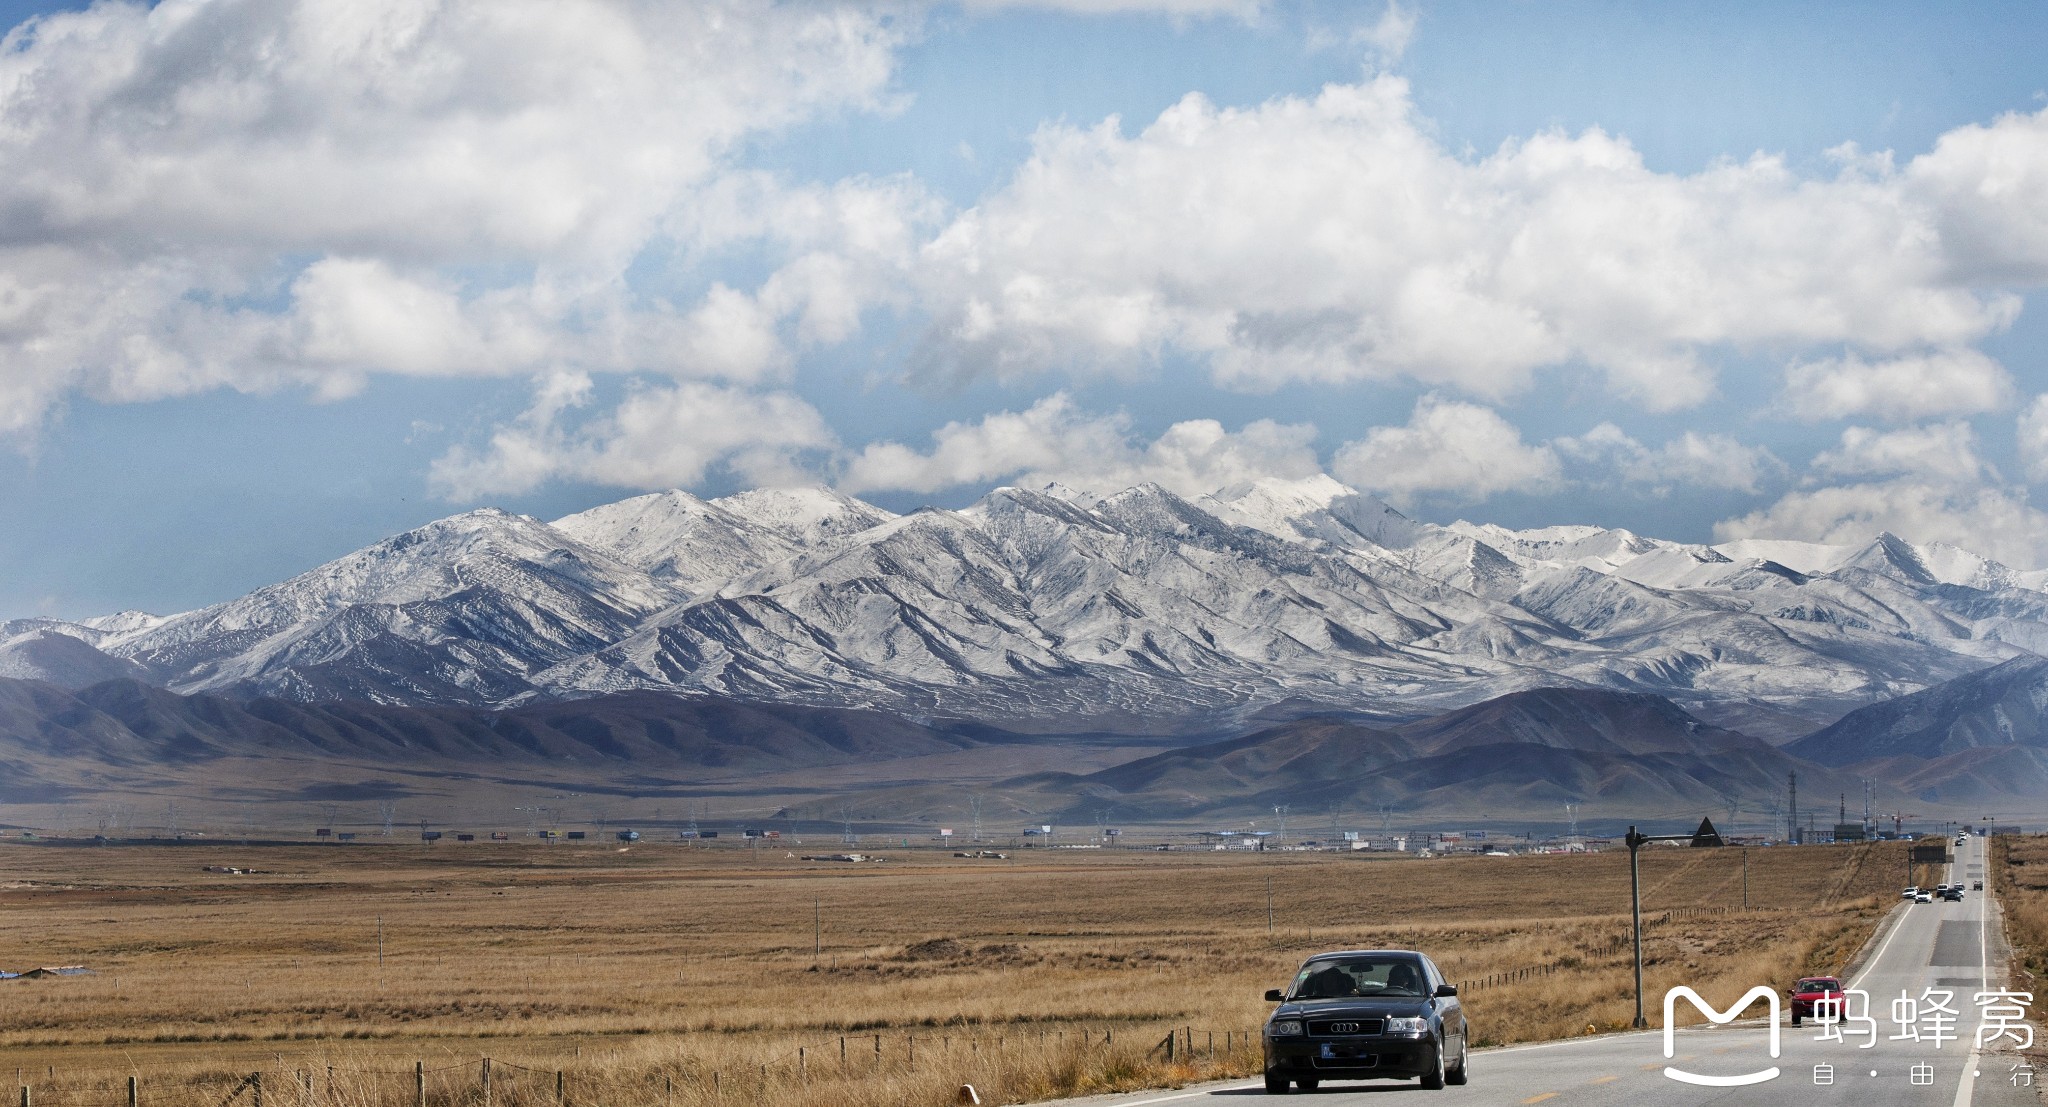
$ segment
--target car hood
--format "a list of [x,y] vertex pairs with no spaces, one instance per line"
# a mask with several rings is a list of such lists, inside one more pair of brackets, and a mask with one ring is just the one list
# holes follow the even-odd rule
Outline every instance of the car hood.
[[1390,997],[1381,999],[1355,998],[1292,1001],[1282,1004],[1273,1014],[1272,1018],[1307,1018],[1326,1019],[1352,1016],[1366,1018],[1420,1016],[1428,1013],[1430,1001],[1426,998],[1408,997]]

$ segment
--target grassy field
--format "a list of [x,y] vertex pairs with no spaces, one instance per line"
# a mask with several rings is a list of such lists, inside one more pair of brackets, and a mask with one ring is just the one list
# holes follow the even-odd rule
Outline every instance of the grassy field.
[[[267,1104],[413,1104],[418,1064],[432,1104],[484,1103],[484,1057],[490,1057],[490,1103],[554,1103],[557,1074],[571,1103],[942,1104],[969,1081],[995,1103],[1256,1071],[1263,989],[1283,985],[1302,955],[1334,947],[1419,947],[1462,982],[1477,1043],[1494,1044],[1620,1028],[1633,1014],[1626,945],[1627,853],[1523,858],[1030,851],[1003,861],[911,850],[865,865],[805,862],[776,850],[510,845],[305,847],[59,848],[0,845],[0,967],[86,963],[96,976],[0,982],[0,1049],[42,1106],[120,1102],[132,1074],[147,1104],[214,1104],[262,1071]],[[1900,847],[1888,844],[1748,850],[1749,911],[1742,910],[1742,850],[1651,849],[1643,854],[1648,996],[1687,982],[1712,998],[1838,966],[1861,945],[1902,880]],[[209,863],[261,869],[241,876],[201,872]],[[1170,1029],[1181,1032],[1171,1062],[1161,1046]]]

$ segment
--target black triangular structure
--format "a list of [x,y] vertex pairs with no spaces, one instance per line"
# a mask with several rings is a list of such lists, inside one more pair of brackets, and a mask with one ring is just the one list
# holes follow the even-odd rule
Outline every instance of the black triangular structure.
[[1708,818],[1703,817],[1702,821],[1692,838],[1690,845],[1694,847],[1722,847],[1724,842]]

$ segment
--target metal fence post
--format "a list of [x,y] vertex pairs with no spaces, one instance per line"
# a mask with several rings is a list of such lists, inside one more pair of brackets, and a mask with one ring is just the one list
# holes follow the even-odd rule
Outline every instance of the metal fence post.
[[491,1084],[491,1063],[490,1058],[486,1057],[481,1060],[481,1076],[483,1103],[484,1107],[490,1107],[492,1091]]
[[565,1094],[565,1073],[559,1069],[556,1074],[555,1093],[555,1101],[558,1107],[566,1103]]
[[138,1097],[137,1077],[132,1075],[127,1078],[127,1101],[128,1107],[137,1107]]
[[416,1060],[415,1073],[415,1107],[426,1107],[426,1090],[425,1073],[423,1060]]

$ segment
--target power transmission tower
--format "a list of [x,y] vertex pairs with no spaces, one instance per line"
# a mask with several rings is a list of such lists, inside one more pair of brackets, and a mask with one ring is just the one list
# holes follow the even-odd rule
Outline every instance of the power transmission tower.
[[1575,802],[1564,804],[1569,826],[1568,837],[1574,839],[1578,838],[1579,834],[1577,814],[1581,804]]
[[393,823],[395,816],[395,802],[387,800],[379,802],[379,809],[381,825],[381,832],[383,837],[391,837],[393,832]]
[[1788,842],[1798,845],[1802,839],[1799,824],[1797,797],[1797,773],[1789,773],[1789,800],[1790,808]]
[[984,800],[984,794],[977,793],[970,796],[971,826],[972,841],[980,842],[982,838],[981,814]]
[[1280,804],[1273,808],[1277,818],[1276,839],[1278,843],[1284,843],[1286,832],[1286,817],[1290,805]]

